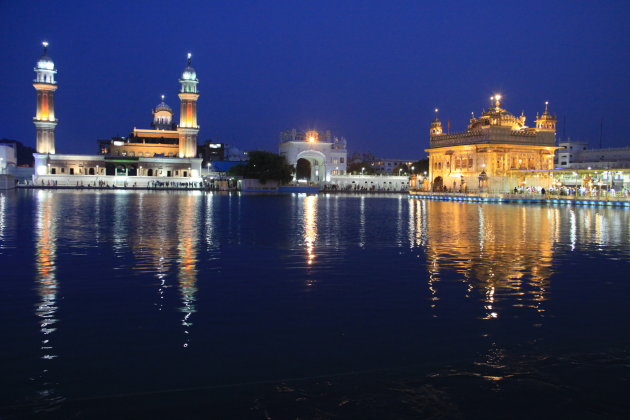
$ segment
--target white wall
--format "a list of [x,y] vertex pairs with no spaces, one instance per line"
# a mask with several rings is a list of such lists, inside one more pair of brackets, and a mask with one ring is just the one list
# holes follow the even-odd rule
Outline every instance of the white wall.
[[37,186],[44,186],[53,185],[56,181],[56,186],[70,187],[85,186],[98,186],[100,180],[111,186],[123,187],[126,180],[128,188],[134,186],[144,188],[149,186],[151,182],[158,181],[164,183],[168,182],[171,183],[197,183],[202,182],[202,178],[198,177],[170,177],[126,176],[78,175],[35,175],[33,183]]
[[390,176],[368,175],[342,175],[340,176],[332,176],[329,185],[336,185],[338,189],[342,190],[349,189],[351,190],[364,188],[369,190],[374,189],[384,191],[407,191],[410,179],[406,176]]
[[17,165],[17,152],[15,148],[10,145],[6,144],[0,144],[0,173],[5,173],[7,167],[13,167]]

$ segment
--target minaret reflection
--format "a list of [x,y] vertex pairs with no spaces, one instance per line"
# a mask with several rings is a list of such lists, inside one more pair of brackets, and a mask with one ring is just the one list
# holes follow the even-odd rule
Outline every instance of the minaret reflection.
[[317,238],[317,196],[315,195],[305,196],[303,203],[303,242],[305,247],[307,260],[307,265],[313,265],[315,258],[315,246]]
[[38,320],[41,337],[41,358],[44,362],[37,380],[39,388],[38,393],[38,398],[47,409],[63,402],[64,398],[56,392],[55,388],[58,384],[52,379],[50,370],[52,361],[58,357],[54,347],[54,334],[57,329],[59,321],[57,314],[58,309],[57,300],[59,286],[56,274],[56,265],[57,251],[56,247],[57,231],[55,216],[55,203],[58,196],[55,192],[39,190],[36,195],[35,252],[35,287],[38,297],[38,301],[35,306],[35,314]]
[[416,221],[410,234],[413,246],[422,245],[423,229],[427,230],[425,248],[427,257],[428,285],[432,301],[431,305],[434,309],[440,298],[437,291],[440,278],[450,271],[455,273],[467,286],[466,297],[471,297],[476,289],[481,292],[480,299],[487,319],[497,318],[500,314],[498,307],[499,302],[510,299],[515,301],[514,306],[529,307],[541,312],[545,309],[541,305],[548,297],[548,280],[552,272],[551,266],[553,255],[554,238],[557,237],[559,219],[557,208],[544,212],[539,208],[490,205],[471,205],[428,201],[424,203],[427,207],[419,212],[418,203],[410,207]]
[[178,263],[179,267],[178,278],[179,287],[183,306],[179,309],[185,314],[182,320],[182,324],[186,336],[183,347],[188,347],[190,344],[190,328],[193,324],[191,320],[192,314],[196,312],[196,304],[197,280],[197,254],[198,238],[199,234],[198,223],[199,218],[198,209],[201,198],[199,194],[194,192],[178,197],[179,213],[177,218],[178,256]]
[[35,312],[40,321],[40,330],[42,334],[42,341],[43,359],[52,359],[56,357],[52,343],[52,334],[56,329],[57,317],[56,319],[58,283],[56,276],[56,227],[54,219],[54,192],[39,190],[36,197],[37,206],[36,219],[36,250],[35,254],[36,272],[36,289],[40,300],[36,306]]

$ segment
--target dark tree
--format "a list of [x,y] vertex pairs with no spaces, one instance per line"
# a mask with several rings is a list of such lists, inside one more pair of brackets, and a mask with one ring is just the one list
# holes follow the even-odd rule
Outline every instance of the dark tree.
[[411,171],[415,174],[422,174],[429,171],[429,159],[420,159],[422,160],[415,161],[412,165],[414,169]]
[[250,179],[257,179],[263,184],[269,180],[273,180],[278,181],[283,184],[287,183],[292,179],[293,173],[293,167],[287,163],[285,157],[266,151],[252,151],[248,153],[249,161],[233,167],[228,171],[228,175],[239,176]]
[[403,163],[398,165],[393,168],[391,174],[394,175],[408,175],[410,172],[410,167]]
[[355,161],[350,163],[347,167],[347,172],[351,174],[359,174],[372,175],[376,173],[376,172],[371,162],[367,161]]

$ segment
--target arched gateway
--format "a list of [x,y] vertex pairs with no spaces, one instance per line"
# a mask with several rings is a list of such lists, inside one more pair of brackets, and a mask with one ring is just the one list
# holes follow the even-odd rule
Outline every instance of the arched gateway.
[[296,180],[304,179],[314,183],[320,183],[325,181],[326,171],[326,164],[325,166],[326,159],[325,155],[321,152],[314,150],[305,150],[297,154],[296,175]]

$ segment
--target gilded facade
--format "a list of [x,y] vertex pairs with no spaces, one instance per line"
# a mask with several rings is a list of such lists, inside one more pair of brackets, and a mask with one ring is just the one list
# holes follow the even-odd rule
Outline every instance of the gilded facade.
[[444,133],[436,108],[435,117],[430,128],[430,146],[426,151],[429,155],[429,176],[423,188],[435,191],[472,192],[509,192],[515,187],[550,187],[552,178],[550,173],[553,169],[555,147],[556,118],[550,114],[547,102],[544,113],[536,116],[534,128],[525,125],[526,118],[524,113],[517,117],[502,108],[500,94],[491,98],[492,106],[478,117],[472,114],[466,131],[457,133]]

